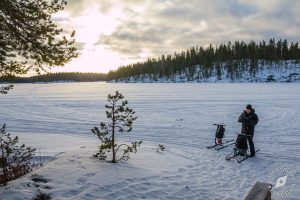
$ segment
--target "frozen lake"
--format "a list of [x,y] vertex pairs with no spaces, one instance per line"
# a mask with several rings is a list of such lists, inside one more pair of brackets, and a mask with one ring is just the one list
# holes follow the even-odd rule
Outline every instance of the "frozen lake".
[[[300,117],[300,84],[194,84],[117,84],[95,83],[55,83],[51,84],[16,84],[14,89],[6,95],[1,95],[1,114],[0,119],[2,123],[6,123],[10,132],[15,134],[34,133],[40,134],[44,133],[51,134],[74,134],[87,137],[94,137],[89,130],[101,121],[105,121],[104,108],[106,101],[107,94],[112,94],[117,90],[121,92],[129,102],[130,106],[136,111],[138,117],[131,136],[142,140],[172,144],[180,144],[191,147],[203,147],[210,143],[216,128],[211,124],[223,122],[226,124],[226,137],[235,139],[235,135],[240,129],[240,125],[236,120],[248,102],[255,108],[260,120],[256,128],[255,139],[259,145],[267,146],[276,145],[276,153],[280,155],[287,154],[291,156],[300,158],[299,151],[296,151],[300,145],[299,121]],[[280,146],[289,144],[290,148],[282,152]]]
[[[122,140],[132,138],[152,143],[160,143],[166,146],[176,146],[192,152],[190,157],[200,162],[188,172],[195,171],[189,176],[195,176],[198,172],[205,171],[208,165],[212,167],[217,163],[209,163],[207,159],[222,160],[222,165],[216,166],[217,170],[223,169],[225,155],[230,152],[230,148],[220,152],[208,151],[205,147],[213,143],[215,128],[212,124],[224,122],[226,126],[225,138],[235,138],[241,127],[237,120],[246,104],[252,104],[260,120],[256,128],[254,137],[255,145],[261,149],[257,156],[257,161],[245,169],[238,167],[239,172],[229,171],[236,168],[236,164],[229,163],[230,167],[226,169],[225,179],[227,174],[231,180],[233,174],[240,176],[249,176],[250,180],[265,181],[268,172],[277,167],[286,167],[296,171],[298,176],[297,183],[299,183],[300,149],[300,130],[299,126],[300,114],[300,83],[278,84],[248,83],[238,84],[119,84],[95,83],[53,83],[51,84],[18,84],[6,95],[1,95],[1,114],[0,119],[2,123],[6,123],[9,132],[28,139],[26,135],[31,137],[36,134],[40,137],[47,134],[46,140],[50,140],[55,143],[55,135],[62,134],[69,137],[74,135],[88,139],[96,138],[89,130],[101,121],[106,121],[104,109],[107,95],[112,94],[117,90],[122,93],[129,102],[129,106],[135,110],[138,117],[130,136],[121,136]],[[242,197],[253,182],[248,182],[247,178],[238,178],[236,182],[231,181],[228,192],[236,186],[235,195]],[[217,180],[206,187],[218,187],[212,185],[220,182],[219,174],[212,174]],[[211,171],[204,175],[203,180],[210,180]],[[238,194],[238,189],[244,185],[248,187],[243,189],[243,194]],[[213,194],[211,189],[209,195],[218,195],[218,188]],[[66,145],[61,141],[57,141],[58,145]],[[299,189],[291,197],[299,195]],[[205,160],[203,167],[201,158]],[[256,164],[260,167],[255,170]]]

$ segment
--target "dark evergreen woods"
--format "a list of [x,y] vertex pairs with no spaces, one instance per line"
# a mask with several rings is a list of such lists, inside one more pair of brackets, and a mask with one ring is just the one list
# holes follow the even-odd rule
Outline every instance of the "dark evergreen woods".
[[[223,64],[227,67],[232,77],[241,70],[245,70],[244,68],[240,70],[239,66],[249,66],[250,72],[255,73],[259,62],[264,64],[288,60],[292,60],[299,63],[300,57],[300,50],[298,42],[293,42],[289,44],[286,39],[275,41],[275,39],[270,39],[269,42],[262,41],[258,43],[251,41],[248,43],[236,41],[234,42],[230,42],[214,47],[210,45],[206,48],[197,46],[178,53],[176,51],[174,55],[162,55],[159,59],[150,58],[146,61],[128,65],[126,66],[122,66],[116,70],[111,70],[107,75],[107,81],[115,80],[127,77],[148,74],[156,75],[159,77],[169,77],[175,74],[184,72],[188,69],[190,77],[194,75],[197,65],[203,66],[205,71],[207,69],[207,76],[209,76],[209,69],[215,66],[220,68]],[[219,72],[219,76],[220,70],[216,70]]]
[[27,83],[44,82],[48,82],[65,81],[84,82],[101,81],[105,81],[106,79],[106,74],[100,73],[90,73],[70,72],[63,72],[59,73],[51,73],[40,75],[29,77],[18,77],[0,78],[0,82],[5,82],[7,81],[13,83]]

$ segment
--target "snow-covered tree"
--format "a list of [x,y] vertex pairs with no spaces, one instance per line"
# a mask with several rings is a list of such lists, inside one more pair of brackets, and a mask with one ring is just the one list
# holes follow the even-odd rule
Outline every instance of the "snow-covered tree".
[[[113,96],[109,94],[107,99],[108,103],[105,105],[106,111],[106,116],[110,122],[101,122],[99,127],[93,127],[92,132],[102,141],[99,147],[99,151],[93,156],[105,161],[107,157],[107,153],[112,152],[112,162],[114,163],[119,160],[129,160],[129,153],[136,153],[138,148],[143,141],[135,141],[130,144],[125,144],[125,143],[118,145],[116,142],[116,134],[118,133],[131,132],[133,123],[137,118],[135,115],[135,111],[127,106],[128,102],[127,100],[121,100],[125,98],[122,94],[117,91]],[[117,159],[117,153],[119,149],[123,149],[123,154]]]

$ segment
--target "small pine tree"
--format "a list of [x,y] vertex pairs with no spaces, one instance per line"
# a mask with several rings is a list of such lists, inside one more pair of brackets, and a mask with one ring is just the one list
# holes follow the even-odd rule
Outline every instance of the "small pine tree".
[[[110,121],[106,123],[102,122],[100,124],[100,128],[96,127],[93,128],[92,131],[102,141],[99,147],[99,151],[93,156],[104,161],[107,157],[107,153],[112,152],[112,162],[114,163],[119,160],[127,160],[130,158],[129,155],[131,153],[136,153],[138,148],[143,141],[137,141],[133,142],[129,145],[127,144],[123,144],[117,145],[115,138],[117,132],[121,133],[126,132],[131,132],[133,123],[137,118],[135,115],[134,117],[135,111],[127,107],[128,101],[126,100],[119,103],[120,100],[124,99],[123,95],[117,91],[114,96],[109,94],[107,100],[110,104],[105,105],[106,111],[106,116]],[[118,159],[116,157],[117,151],[122,147],[124,147],[123,155]]]
[[5,123],[1,129],[0,127],[0,170],[1,168],[0,175],[0,185],[6,185],[7,181],[13,180],[21,176],[22,176],[31,171],[34,165],[30,162],[33,156],[36,149],[32,149],[31,147],[26,147],[24,143],[20,146],[16,146],[19,141],[18,136],[12,138],[10,134],[6,132],[6,128]]

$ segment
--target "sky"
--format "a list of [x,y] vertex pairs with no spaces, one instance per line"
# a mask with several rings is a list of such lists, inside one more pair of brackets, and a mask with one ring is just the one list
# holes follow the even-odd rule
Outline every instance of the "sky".
[[69,0],[65,10],[53,15],[53,20],[69,34],[73,30],[77,31],[75,36],[80,57],[74,59],[63,67],[53,68],[52,71],[59,72],[99,72],[106,73],[123,65],[143,61],[150,57],[156,58],[164,54],[173,54],[197,45],[206,47],[210,44],[216,45],[230,41],[248,41],[252,40],[259,41],[263,40],[267,41],[271,38],[280,39],[288,39],[289,42],[300,41],[300,1],[295,0],[174,0]]

